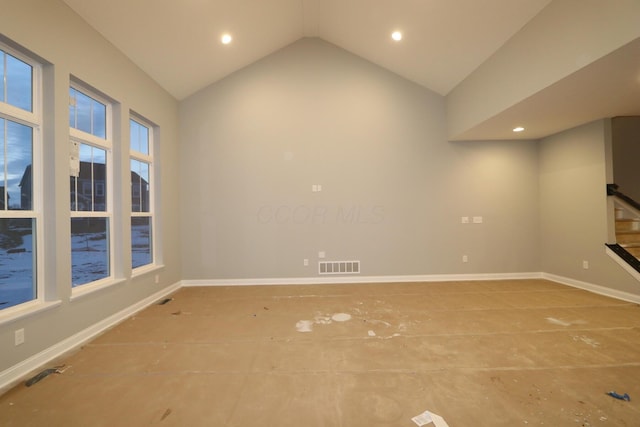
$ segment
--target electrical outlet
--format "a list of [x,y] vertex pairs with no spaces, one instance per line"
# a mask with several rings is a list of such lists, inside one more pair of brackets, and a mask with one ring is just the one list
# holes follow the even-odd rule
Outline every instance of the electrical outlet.
[[582,265],[584,270],[585,269],[589,269],[589,262],[587,260],[583,260]]
[[461,223],[464,224],[468,224],[469,222],[469,218],[468,216],[465,216],[461,217]]
[[468,257],[467,255],[463,255],[462,257],[462,261],[463,263],[467,263],[468,261]]
[[308,266],[309,264],[309,260],[305,258],[304,260],[303,258],[303,264],[304,266]]
[[481,216],[474,216],[473,219],[473,223],[478,224],[483,223],[483,217]]
[[318,254],[318,258],[322,258],[321,259],[325,258],[326,254],[325,251],[319,251]]
[[23,344],[25,341],[25,335],[24,330],[22,327],[21,329],[15,330],[14,334],[15,342],[15,346],[17,346]]
[[154,280],[155,280],[155,284],[159,284],[160,280],[159,274],[156,274]]

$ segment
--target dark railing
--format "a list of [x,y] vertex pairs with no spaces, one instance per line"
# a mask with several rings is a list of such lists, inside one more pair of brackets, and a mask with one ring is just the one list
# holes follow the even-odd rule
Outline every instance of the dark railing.
[[[605,244],[607,246],[630,266],[640,273],[640,260],[620,245],[616,243],[617,244]],[[623,201],[637,210],[640,211],[640,203],[622,192],[618,191],[618,184],[607,184],[607,196],[614,196]]]
[[631,254],[623,247],[618,244],[606,244],[607,248],[608,247],[628,264],[638,272],[640,273],[640,260]]
[[624,201],[636,209],[640,211],[640,203],[636,201],[632,198],[619,191],[618,190],[618,184],[607,184],[607,196],[615,196]]

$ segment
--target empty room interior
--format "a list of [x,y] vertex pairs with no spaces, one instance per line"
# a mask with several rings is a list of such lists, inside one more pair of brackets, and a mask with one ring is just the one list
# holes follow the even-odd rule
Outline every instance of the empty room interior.
[[247,426],[636,426],[640,424],[640,56],[640,2],[636,0],[183,0],[0,0],[0,426]]

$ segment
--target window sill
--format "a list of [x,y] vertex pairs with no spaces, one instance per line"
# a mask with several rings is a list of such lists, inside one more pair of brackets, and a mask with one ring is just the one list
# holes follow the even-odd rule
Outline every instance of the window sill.
[[14,322],[30,316],[36,315],[42,312],[52,309],[61,305],[60,299],[55,301],[47,301],[43,302],[39,301],[33,301],[9,308],[5,309],[0,312],[0,326]]
[[151,264],[143,266],[142,266],[132,270],[132,279],[147,275],[164,269],[165,266],[162,264]]
[[101,280],[94,283],[83,285],[78,286],[72,289],[72,293],[69,301],[73,301],[103,290],[111,288],[115,286],[126,282],[126,279],[116,279],[106,278],[108,279]]

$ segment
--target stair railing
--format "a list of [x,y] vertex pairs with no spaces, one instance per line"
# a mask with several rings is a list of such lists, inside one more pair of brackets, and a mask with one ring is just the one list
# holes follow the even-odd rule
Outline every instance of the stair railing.
[[636,211],[636,214],[640,216],[640,202],[634,200],[634,199],[618,190],[619,186],[615,184],[607,184],[607,196],[614,196],[620,200],[624,201],[628,205]]
[[[618,190],[618,185],[614,184],[607,184],[607,195],[614,197],[614,205],[618,206],[628,215],[640,218],[640,203],[634,200],[634,199]],[[624,248],[624,247],[617,243],[611,244],[604,244],[630,267],[636,272],[640,273],[640,259],[639,259]]]

